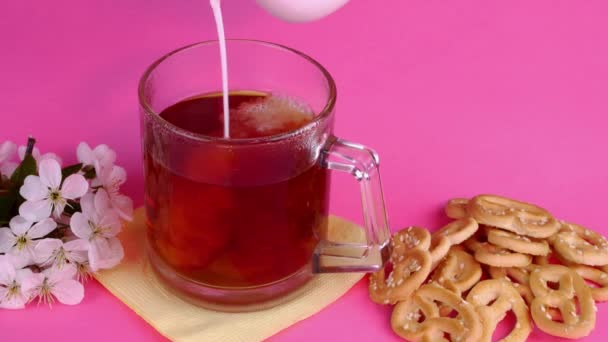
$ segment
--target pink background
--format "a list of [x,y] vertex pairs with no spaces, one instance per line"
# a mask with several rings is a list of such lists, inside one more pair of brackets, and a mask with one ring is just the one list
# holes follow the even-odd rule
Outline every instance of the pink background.
[[[600,1],[451,1],[357,0],[323,21],[305,25],[292,25],[276,20],[255,7],[252,0],[224,0],[225,19],[228,36],[265,39],[293,46],[320,60],[335,77],[339,89],[337,134],[373,147],[380,152],[386,199],[393,231],[411,223],[434,228],[446,222],[440,211],[447,198],[486,192],[499,193],[542,204],[563,219],[578,222],[608,234],[605,215],[608,190],[608,103],[606,93],[608,78],[608,2]],[[0,138],[23,142],[29,133],[36,137],[43,152],[53,150],[73,162],[76,144],[83,139],[91,144],[106,143],[115,148],[130,177],[125,191],[142,204],[142,178],[136,92],[137,81],[144,68],[162,54],[187,43],[216,38],[207,0],[125,0],[119,1],[33,0],[29,1],[4,1],[0,10]],[[162,337],[93,280],[86,286],[86,298],[80,306],[33,307],[22,311],[0,311],[1,340],[128,341],[163,341]],[[389,327],[389,309],[369,302],[363,281],[337,302],[315,316],[276,335],[271,341],[334,340],[396,340]],[[361,222],[356,185],[347,177],[335,177],[332,212]],[[599,305],[597,328],[589,341],[608,335],[608,305]],[[531,339],[548,341],[553,339],[536,330]]]

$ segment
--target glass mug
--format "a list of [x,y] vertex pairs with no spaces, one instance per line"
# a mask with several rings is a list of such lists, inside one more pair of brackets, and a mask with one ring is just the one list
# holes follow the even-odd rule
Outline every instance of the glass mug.
[[[168,288],[189,301],[208,308],[225,311],[251,311],[270,307],[291,299],[316,273],[339,272],[372,272],[382,268],[390,253],[389,233],[376,153],[367,147],[338,138],[332,135],[336,97],[335,82],[323,66],[303,53],[281,45],[251,40],[228,40],[230,89],[255,91],[267,94],[286,94],[307,104],[315,114],[312,121],[297,129],[272,136],[238,139],[228,139],[197,134],[174,125],[159,115],[165,109],[181,101],[221,89],[219,47],[216,41],[198,43],[178,49],[162,57],[150,66],[140,80],[139,89],[145,180],[145,198],[148,254],[152,268]],[[323,237],[328,225],[330,170],[349,173],[360,183],[365,227],[365,241],[360,243],[329,241]]]

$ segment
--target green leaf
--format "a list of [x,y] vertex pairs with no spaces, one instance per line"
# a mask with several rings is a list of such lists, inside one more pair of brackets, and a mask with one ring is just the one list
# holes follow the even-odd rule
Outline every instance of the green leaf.
[[2,188],[8,189],[8,192],[4,191],[0,192],[0,222],[6,222],[18,214],[18,209],[21,203],[25,200],[20,196],[19,191],[24,182],[25,178],[30,175],[37,175],[37,167],[36,160],[33,158],[32,153],[36,140],[29,136],[26,151],[24,158],[14,171],[9,180],[3,177],[2,182]]
[[81,170],[83,165],[82,163],[78,163],[78,164],[71,165],[63,168],[62,171],[62,179],[64,179],[71,175],[76,173],[80,171]]
[[5,175],[0,175],[0,189],[4,190],[5,189],[9,189],[10,187],[10,182],[9,178]]
[[7,195],[0,196],[0,226],[5,226],[12,217],[11,213],[14,201],[14,198],[10,197],[9,198],[9,194],[5,194]]
[[37,167],[36,162],[32,155],[25,155],[24,159],[15,170],[12,175],[10,179],[11,184],[13,189],[15,188],[19,189],[23,184],[26,177],[30,175],[37,175]]
[[37,175],[37,169],[36,162],[31,154],[26,154],[23,160],[15,170],[10,179],[10,190],[0,203],[0,220],[4,220],[9,219],[18,214],[18,206],[25,200],[19,195],[19,190],[23,184],[26,177],[30,175]]

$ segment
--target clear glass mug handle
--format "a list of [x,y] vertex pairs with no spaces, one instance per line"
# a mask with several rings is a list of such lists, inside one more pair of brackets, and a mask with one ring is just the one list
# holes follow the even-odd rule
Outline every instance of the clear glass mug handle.
[[360,144],[354,143],[331,136],[321,154],[322,166],[330,170],[343,172],[351,174],[360,184],[362,203],[362,208],[365,226],[365,241],[349,243],[324,240],[320,241],[315,251],[313,259],[313,270],[318,273],[353,272],[374,272],[380,269],[388,259],[390,255],[390,234],[381,184],[379,169],[379,159],[377,153],[371,149]]

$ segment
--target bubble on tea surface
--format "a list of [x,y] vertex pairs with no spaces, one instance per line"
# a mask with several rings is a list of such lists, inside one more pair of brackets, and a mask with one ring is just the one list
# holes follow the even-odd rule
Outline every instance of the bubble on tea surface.
[[254,136],[268,136],[282,133],[296,129],[303,126],[312,120],[314,115],[312,110],[306,104],[284,96],[270,95],[256,100],[243,103],[235,110],[231,112],[232,120],[236,125],[240,126],[249,132],[249,137]]

